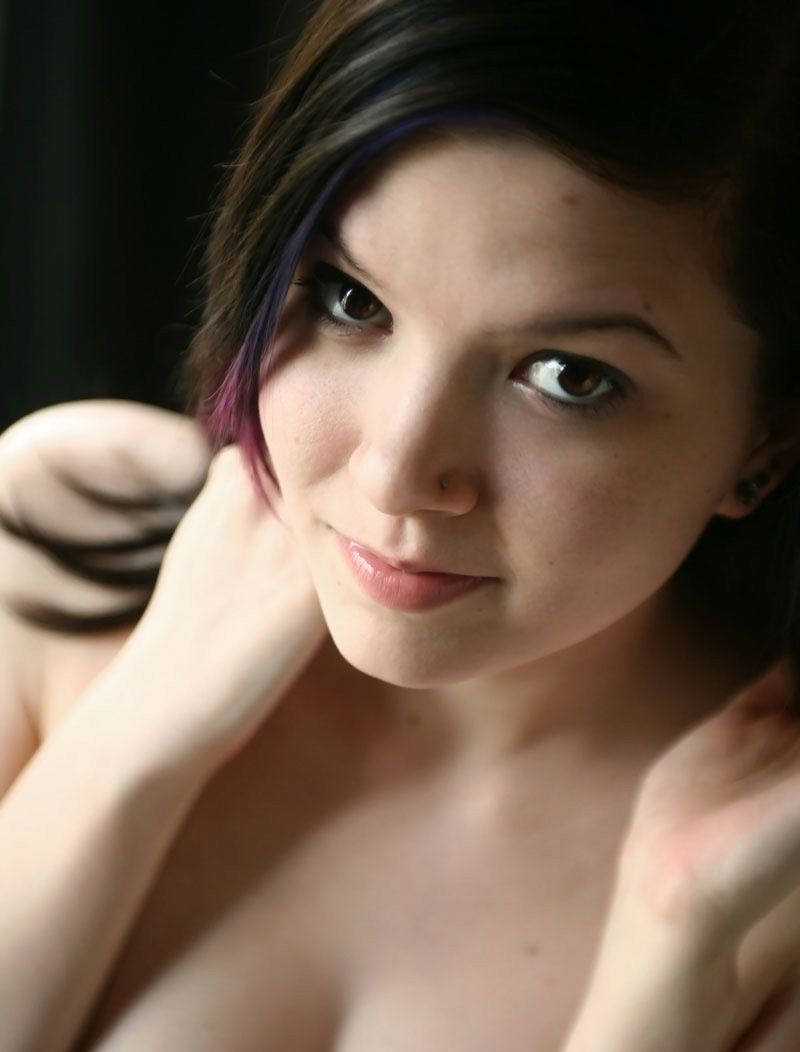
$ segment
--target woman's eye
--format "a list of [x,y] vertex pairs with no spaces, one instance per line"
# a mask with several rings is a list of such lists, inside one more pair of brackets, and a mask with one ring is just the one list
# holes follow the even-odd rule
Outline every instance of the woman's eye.
[[590,359],[558,352],[543,352],[534,360],[529,359],[518,369],[533,381],[532,385],[540,398],[559,409],[583,411],[597,414],[609,411],[627,395],[627,383],[622,381],[614,371]]
[[339,269],[320,260],[314,265],[310,278],[294,282],[309,289],[307,306],[314,320],[337,331],[362,329],[367,326],[385,325],[387,317],[391,325],[391,316],[378,298],[366,287]]
[[[626,397],[630,383],[614,370],[591,359],[555,351],[546,351],[525,359],[512,375],[525,374],[525,383],[542,402],[557,410],[599,414],[611,411],[617,403]],[[357,337],[365,332],[374,333],[375,327],[391,332],[391,315],[378,298],[366,287],[341,270],[323,261],[317,261],[313,266],[310,277],[293,282],[305,289],[304,305],[309,317],[317,324],[345,337]]]

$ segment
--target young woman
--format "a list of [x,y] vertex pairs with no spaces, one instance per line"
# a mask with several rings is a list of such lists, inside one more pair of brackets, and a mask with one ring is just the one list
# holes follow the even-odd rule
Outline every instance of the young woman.
[[[43,741],[26,746],[21,703],[7,700],[6,793],[0,806],[0,1004],[8,1050],[119,1052],[133,1048],[555,1052],[790,1052],[800,1043],[800,725],[791,672],[797,656],[798,450],[800,35],[796,3],[708,2],[607,8],[584,1],[326,0],[315,13],[258,115],[226,188],[210,246],[205,321],[183,366],[187,416],[178,427],[155,410],[99,402],[47,410],[6,432],[5,527],[16,544],[36,544],[93,589],[144,590],[123,612],[40,610],[10,569],[8,649],[36,624],[66,639],[31,707]],[[139,536],[68,538],[57,512],[23,513],[32,478],[124,517]],[[190,488],[199,463],[202,488],[175,528],[154,524],[166,491]],[[168,540],[163,560],[150,570],[128,559]]]

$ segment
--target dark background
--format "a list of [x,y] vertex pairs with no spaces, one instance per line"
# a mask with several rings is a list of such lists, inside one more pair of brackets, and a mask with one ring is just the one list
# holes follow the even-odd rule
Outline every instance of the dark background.
[[99,0],[0,0],[0,202],[0,430],[34,409],[66,400],[99,397],[128,398],[180,409],[174,389],[176,364],[198,317],[200,290],[197,281],[214,193],[243,136],[254,102],[262,95],[314,6],[313,0],[252,0],[119,3]]

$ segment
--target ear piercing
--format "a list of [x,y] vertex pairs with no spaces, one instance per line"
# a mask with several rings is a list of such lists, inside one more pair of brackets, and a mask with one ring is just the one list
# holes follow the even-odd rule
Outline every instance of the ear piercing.
[[440,486],[442,490],[447,490],[449,484],[445,476],[442,476],[440,480]]
[[740,504],[749,506],[754,503],[758,496],[761,488],[767,484],[771,478],[770,474],[766,471],[761,471],[753,478],[744,480],[737,485],[736,490],[736,497]]

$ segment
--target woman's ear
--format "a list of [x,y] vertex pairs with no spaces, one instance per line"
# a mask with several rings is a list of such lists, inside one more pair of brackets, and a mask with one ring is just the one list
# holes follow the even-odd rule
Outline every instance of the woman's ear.
[[753,451],[741,467],[737,481],[720,503],[715,513],[731,519],[741,519],[750,515],[760,504],[767,495],[779,487],[800,458],[800,434],[794,434],[789,438],[784,430],[780,436],[771,435],[763,440]]

